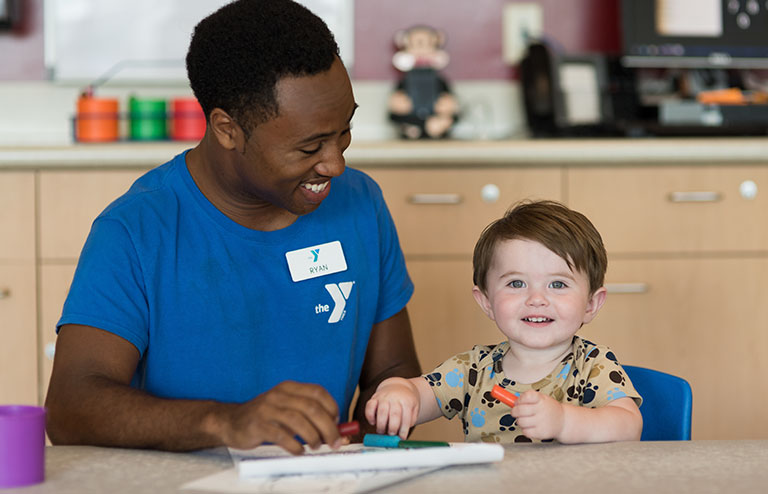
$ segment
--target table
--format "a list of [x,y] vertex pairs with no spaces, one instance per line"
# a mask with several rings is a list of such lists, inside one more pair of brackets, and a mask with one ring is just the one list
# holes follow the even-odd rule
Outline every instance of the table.
[[[387,494],[503,492],[526,493],[590,493],[611,492],[653,494],[690,492],[703,493],[768,493],[768,440],[737,441],[635,442],[577,445],[543,444],[507,445],[503,462],[491,465],[452,467],[435,472],[377,491]],[[46,483],[24,488],[0,490],[2,494],[17,494],[165,493],[178,492],[181,484],[229,468],[233,465],[226,449],[221,448],[190,453],[179,453],[81,446],[53,446],[46,449]]]

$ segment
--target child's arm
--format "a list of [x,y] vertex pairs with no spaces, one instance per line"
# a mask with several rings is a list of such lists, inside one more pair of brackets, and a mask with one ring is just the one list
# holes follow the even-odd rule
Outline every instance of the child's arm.
[[602,407],[592,408],[560,403],[551,397],[535,391],[528,391],[520,395],[511,413],[516,419],[516,424],[527,437],[534,439],[555,439],[562,443],[577,443],[606,442],[628,440],[639,440],[642,432],[642,417],[638,408],[633,399],[626,397],[617,399]]
[[365,416],[371,425],[375,425],[378,433],[397,434],[403,439],[407,439],[408,432],[411,427],[437,418],[442,414],[429,384],[421,377],[408,379],[397,377],[385,379],[378,387],[375,393],[367,403],[365,409]]

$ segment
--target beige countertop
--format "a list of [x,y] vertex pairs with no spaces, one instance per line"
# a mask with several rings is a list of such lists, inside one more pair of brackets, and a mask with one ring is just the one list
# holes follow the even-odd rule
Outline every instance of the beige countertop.
[[[504,461],[496,464],[445,468],[377,491],[394,494],[508,492],[517,494],[567,492],[574,494],[611,492],[653,494],[690,492],[703,493],[764,493],[768,484],[768,441],[714,441],[634,442],[576,445],[544,444],[506,445]],[[53,446],[46,450],[46,481],[42,484],[16,489],[3,490],[4,493],[47,494],[137,493],[141,492],[164,493],[177,492],[184,483],[233,467],[225,448],[186,454],[139,450],[68,446]],[[242,492],[249,492],[244,486]]]
[[[386,166],[538,166],[571,164],[578,165],[615,165],[636,163],[683,164],[698,164],[765,163],[768,159],[768,137],[762,138],[691,138],[657,139],[592,139],[477,141],[444,140],[438,141],[354,141],[345,154],[349,165],[359,167]],[[90,168],[113,167],[152,167],[163,163],[185,149],[192,147],[196,143],[167,141],[148,143],[124,142],[101,144],[81,144],[57,147],[0,147],[0,169]]]

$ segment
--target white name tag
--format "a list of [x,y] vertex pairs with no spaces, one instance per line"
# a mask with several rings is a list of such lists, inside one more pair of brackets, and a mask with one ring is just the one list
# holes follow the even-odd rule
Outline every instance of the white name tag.
[[347,270],[347,266],[342,247],[340,241],[335,241],[327,243],[288,252],[285,254],[292,280],[296,282],[340,272]]

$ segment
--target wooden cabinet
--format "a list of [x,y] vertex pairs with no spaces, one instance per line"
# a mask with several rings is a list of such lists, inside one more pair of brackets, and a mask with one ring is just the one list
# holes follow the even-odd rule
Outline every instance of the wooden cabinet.
[[0,172],[0,404],[36,404],[38,383],[36,306],[35,259],[35,189],[34,172]]
[[693,389],[693,439],[741,439],[768,438],[768,424],[765,419],[768,397],[762,390],[761,377],[768,375],[768,331],[768,305],[764,280],[768,274],[768,258],[745,258],[693,257],[687,258],[610,259],[607,283],[627,282],[644,284],[646,291],[636,293],[610,293],[601,312],[594,321],[581,330],[582,335],[608,345],[615,350],[621,362],[653,368],[687,378]]
[[768,438],[768,425],[763,417],[768,401],[758,383],[768,370],[768,331],[768,289],[763,281],[768,273],[768,194],[768,170],[763,167],[723,166],[706,167],[660,166],[569,169],[567,182],[569,205],[587,215],[601,232],[610,256],[606,282],[610,293],[600,315],[582,330],[582,335],[613,347],[622,363],[646,366],[687,378],[693,389],[693,439]]
[[[628,255],[653,253],[664,254],[689,253],[742,252],[768,250],[768,221],[765,221],[768,210],[768,167],[727,165],[719,166],[654,166],[643,166],[607,168],[570,168],[567,173],[569,205],[586,214],[600,230],[607,248],[611,253]],[[757,194],[751,198],[750,192]]]
[[[553,167],[540,169],[524,168],[511,169],[493,168],[365,169],[379,183],[396,224],[409,271],[415,285],[415,293],[408,307],[414,332],[414,339],[422,368],[427,371],[454,355],[478,345],[502,342],[503,336],[477,305],[472,295],[472,253],[474,245],[485,226],[502,215],[515,202],[524,199],[562,199],[562,169]],[[418,427],[413,433],[413,438],[463,441],[463,435],[460,420],[438,420]]]

